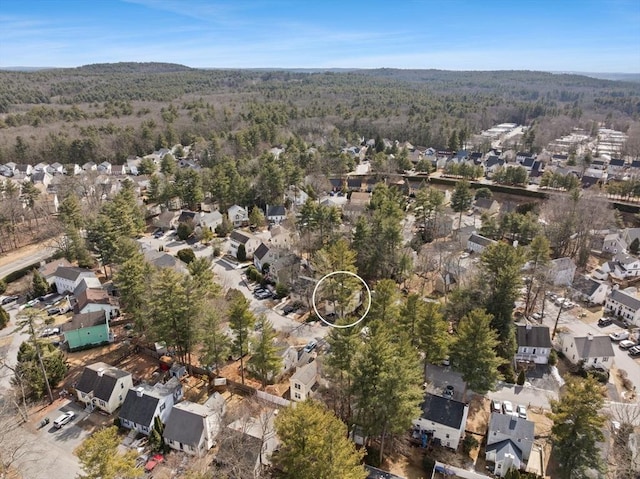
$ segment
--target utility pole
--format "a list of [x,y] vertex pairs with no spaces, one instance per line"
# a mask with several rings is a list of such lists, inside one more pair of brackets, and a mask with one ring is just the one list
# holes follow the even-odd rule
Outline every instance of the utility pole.
[[563,310],[564,303],[566,300],[566,298],[560,303],[558,313],[555,321],[554,328],[552,333],[551,340],[553,341],[555,337],[560,316]]

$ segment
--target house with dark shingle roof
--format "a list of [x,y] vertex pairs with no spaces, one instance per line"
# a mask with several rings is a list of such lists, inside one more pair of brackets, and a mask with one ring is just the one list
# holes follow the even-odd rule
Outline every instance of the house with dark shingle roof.
[[582,276],[574,280],[571,287],[577,294],[581,300],[591,304],[603,304],[605,301],[610,290],[609,284],[602,282],[586,276]]
[[63,294],[65,292],[73,292],[79,284],[83,278],[96,278],[94,272],[89,270],[75,267],[71,267],[59,266],[53,275],[53,282],[56,286],[56,290],[59,294]]
[[286,208],[282,205],[266,205],[266,218],[269,223],[274,224],[278,224],[286,219]]
[[76,303],[74,307],[74,312],[78,314],[102,311],[106,313],[109,319],[117,317],[120,315],[119,305],[117,299],[109,294],[105,289],[88,288],[80,292],[76,297]]
[[549,330],[548,326],[535,326],[529,324],[525,325],[518,325],[516,330],[517,346],[517,351],[515,357],[516,362],[532,362],[536,364],[547,364],[552,347]]
[[456,450],[461,440],[464,436],[468,413],[468,405],[458,401],[444,397],[427,393],[421,407],[422,411],[421,416],[413,421],[414,431],[421,434],[425,433],[433,439],[438,440],[444,446]]
[[236,258],[239,245],[244,245],[247,258],[253,258],[254,253],[261,244],[261,240],[250,233],[243,231],[235,230],[230,233],[229,249],[229,253]]
[[214,446],[216,438],[221,430],[225,404],[224,398],[218,393],[214,393],[204,404],[199,404],[188,401],[184,401],[173,405],[163,433],[164,441],[173,449],[194,455],[201,456]]
[[145,260],[153,266],[159,269],[170,268],[177,272],[184,274],[188,272],[187,265],[178,258],[170,254],[153,250],[146,250],[144,253]]
[[178,224],[182,223],[186,223],[194,225],[196,224],[196,217],[197,213],[193,211],[186,210],[182,210],[178,218],[177,222]]
[[128,372],[102,362],[98,362],[93,364],[86,366],[82,374],[75,387],[79,401],[83,402],[92,409],[96,407],[110,414],[112,414],[117,408],[121,406],[128,391],[133,386],[131,373]]
[[500,204],[495,200],[488,198],[477,198],[474,203],[474,208],[479,214],[485,213],[489,215],[493,215],[497,214],[500,210]]
[[498,243],[496,241],[474,233],[472,233],[467,241],[467,250],[477,253],[481,253],[489,246],[493,244]]
[[102,310],[78,314],[74,314],[72,319],[62,325],[61,330],[70,351],[76,351],[106,344],[113,340],[110,331],[108,314]]
[[611,339],[607,336],[596,336],[589,334],[584,337],[572,337],[567,335],[562,337],[562,350],[566,358],[574,364],[578,364],[583,360],[585,368],[595,367],[609,369],[613,366],[614,354]]
[[525,470],[533,447],[535,427],[534,423],[525,419],[499,413],[491,413],[487,436],[487,443],[485,451],[485,457],[486,461],[494,464],[493,473],[502,478],[512,467],[519,470]]
[[173,405],[182,399],[183,392],[181,382],[173,376],[170,380],[163,384],[157,384],[153,386],[143,384],[129,389],[119,413],[119,417],[121,426],[130,429],[135,430],[143,434],[148,435],[153,427],[154,420],[157,415],[165,425]]
[[640,324],[640,300],[637,295],[635,288],[628,288],[624,290],[614,288],[609,293],[606,299],[604,307],[605,312],[624,318],[639,326]]

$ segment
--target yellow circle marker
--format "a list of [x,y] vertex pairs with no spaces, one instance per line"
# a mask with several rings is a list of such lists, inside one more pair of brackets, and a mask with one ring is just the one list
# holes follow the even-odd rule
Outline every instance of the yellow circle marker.
[[[314,311],[318,318],[329,326],[341,329],[352,327],[361,322],[367,316],[372,304],[372,297],[370,289],[365,281],[358,275],[349,271],[334,271],[322,277],[317,283],[313,291],[312,298],[312,303]],[[369,296],[368,305],[363,315],[356,321],[347,325],[338,325],[330,323],[321,316],[316,305],[316,293],[322,281],[337,274],[346,274],[354,277],[364,284],[366,290]]]

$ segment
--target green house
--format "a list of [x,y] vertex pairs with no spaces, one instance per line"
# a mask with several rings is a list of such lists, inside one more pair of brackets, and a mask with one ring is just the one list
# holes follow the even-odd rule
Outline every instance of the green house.
[[112,341],[112,337],[110,333],[108,318],[106,312],[101,310],[92,312],[74,315],[71,320],[64,324],[61,329],[70,351],[76,351],[106,344]]

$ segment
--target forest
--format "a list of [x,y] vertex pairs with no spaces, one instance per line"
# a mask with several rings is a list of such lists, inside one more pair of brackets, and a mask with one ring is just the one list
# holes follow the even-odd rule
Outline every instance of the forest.
[[216,162],[225,157],[249,160],[275,145],[291,143],[319,149],[322,154],[336,155],[343,146],[378,136],[436,148],[447,148],[454,133],[463,141],[500,121],[536,126],[535,148],[541,149],[549,141],[580,127],[592,132],[595,122],[624,131],[636,126],[640,109],[640,83],[595,79],[586,76],[523,71],[467,72],[386,69],[341,71],[204,70],[164,63],[120,63],[24,72],[0,70],[0,161],[80,163],[88,161],[122,163],[131,155],[141,155],[178,142],[187,145],[196,144],[195,154],[208,156]]

